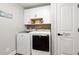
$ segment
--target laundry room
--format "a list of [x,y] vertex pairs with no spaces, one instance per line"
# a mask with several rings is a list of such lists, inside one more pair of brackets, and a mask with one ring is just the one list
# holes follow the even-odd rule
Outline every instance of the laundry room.
[[79,35],[79,16],[78,18],[79,12],[79,3],[0,3],[0,55],[79,55],[79,39],[78,41]]

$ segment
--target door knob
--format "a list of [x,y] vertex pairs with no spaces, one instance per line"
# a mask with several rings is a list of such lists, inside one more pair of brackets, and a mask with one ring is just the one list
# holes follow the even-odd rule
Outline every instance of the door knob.
[[59,33],[56,35],[60,36],[64,35]]
[[79,29],[78,27],[78,31],[79,33]]

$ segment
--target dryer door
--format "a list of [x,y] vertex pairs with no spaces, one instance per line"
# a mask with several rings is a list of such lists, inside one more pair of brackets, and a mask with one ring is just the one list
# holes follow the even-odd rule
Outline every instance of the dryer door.
[[48,53],[49,49],[49,35],[45,36],[39,35],[33,35],[32,38],[32,49],[43,51],[47,51]]

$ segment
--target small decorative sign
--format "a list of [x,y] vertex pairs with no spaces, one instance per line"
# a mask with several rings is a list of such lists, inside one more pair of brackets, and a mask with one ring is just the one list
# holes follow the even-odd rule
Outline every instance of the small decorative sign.
[[9,13],[7,13],[3,11],[0,10],[0,17],[4,17],[12,19],[13,17],[13,15]]

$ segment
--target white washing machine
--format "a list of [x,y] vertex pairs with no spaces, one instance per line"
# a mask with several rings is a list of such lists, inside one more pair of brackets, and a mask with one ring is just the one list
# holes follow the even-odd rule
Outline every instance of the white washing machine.
[[30,41],[31,37],[30,39],[31,35],[30,37],[30,31],[23,31],[17,34],[17,53],[19,54],[30,55],[31,51],[30,53]]

